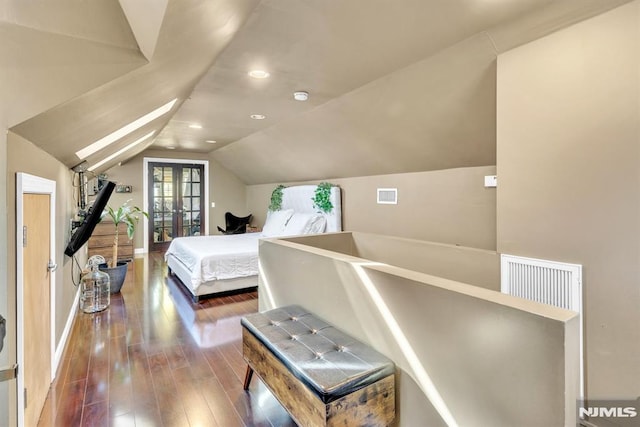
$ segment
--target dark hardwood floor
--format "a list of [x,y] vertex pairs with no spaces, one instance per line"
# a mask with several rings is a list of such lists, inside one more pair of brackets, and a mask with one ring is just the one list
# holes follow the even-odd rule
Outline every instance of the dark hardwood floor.
[[237,426],[296,426],[286,412],[258,379],[254,378],[249,392],[243,391],[242,386],[246,366],[242,358],[240,316],[258,310],[257,291],[214,298],[193,304],[173,278],[166,278],[166,268],[160,254],[134,260],[121,294],[112,295],[110,308],[102,313],[92,314],[78,313],[55,380],[52,385],[38,426],[140,426],[232,427]]

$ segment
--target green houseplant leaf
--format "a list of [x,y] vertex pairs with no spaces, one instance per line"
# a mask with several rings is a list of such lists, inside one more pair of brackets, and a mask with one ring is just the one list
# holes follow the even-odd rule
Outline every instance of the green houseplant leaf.
[[322,182],[317,185],[314,195],[312,199],[314,208],[318,208],[321,212],[328,213],[333,210],[333,205],[330,198],[331,194],[331,189],[334,185],[330,183],[326,182]]
[[112,208],[111,206],[107,206],[103,212],[102,217],[108,216],[113,222],[115,227],[115,231],[113,247],[113,256],[111,260],[110,267],[114,268],[117,264],[118,246],[119,233],[117,228],[121,223],[126,224],[128,238],[132,239],[134,235],[136,227],[142,215],[146,216],[148,219],[148,213],[143,211],[138,207],[129,205],[130,200],[127,200],[126,202],[116,209]]
[[282,205],[282,200],[283,194],[282,190],[287,187],[283,185],[278,185],[273,191],[271,196],[269,208],[268,209],[273,212],[273,211],[277,211],[281,209]]

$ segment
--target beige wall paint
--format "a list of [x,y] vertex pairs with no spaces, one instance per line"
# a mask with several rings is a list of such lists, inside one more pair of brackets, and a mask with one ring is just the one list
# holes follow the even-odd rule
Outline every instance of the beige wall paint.
[[640,195],[640,1],[634,2],[501,55],[498,60],[498,121],[497,160],[499,181],[497,204],[497,248],[499,252],[583,264],[587,395],[592,398],[636,398],[640,393]]
[[284,240],[302,244],[343,254],[375,261],[416,272],[428,274],[477,286],[496,291],[500,291],[500,258],[497,252],[465,247],[383,235],[358,232],[344,232],[342,233],[329,233],[286,238]]
[[496,252],[453,245],[373,234],[355,232],[353,236],[355,255],[362,258],[369,259],[407,269],[478,286],[496,291],[500,291],[500,258]]
[[[260,242],[260,259],[262,271],[259,281],[260,310],[291,304],[299,304],[390,357],[396,364],[397,420],[395,426],[479,426],[484,427],[575,426],[575,406],[578,388],[578,316],[570,311],[513,297],[478,287],[374,262],[380,260],[375,252],[370,259],[357,258],[283,240],[265,239]],[[462,268],[476,269],[475,265],[466,265],[464,256],[457,256]],[[325,246],[348,247],[349,241],[339,244],[330,236],[332,242]],[[379,255],[384,259],[386,247],[379,247]],[[347,241],[350,237],[348,232],[340,235]],[[448,411],[454,421],[444,418]],[[314,245],[324,237],[313,238]],[[400,238],[394,247],[403,245]]]
[[[60,267],[55,271],[56,289],[55,301],[56,309],[55,330],[56,344],[58,344],[66,323],[78,288],[71,282],[73,261],[63,253],[70,236],[70,229],[69,220],[74,216],[76,203],[74,198],[73,173],[68,168],[45,152],[28,141],[12,133],[8,133],[7,165],[7,187],[8,225],[10,232],[8,238],[8,265],[12,266],[8,271],[8,283],[14,284],[11,291],[15,292],[16,274],[16,252],[15,241],[16,219],[16,172],[23,172],[51,180],[56,181],[56,257],[54,261]],[[86,250],[81,250],[76,255],[82,267],[86,260]],[[74,278],[79,281],[79,273],[76,267]]]
[[[4,347],[0,355],[0,366],[8,366],[16,361],[16,340],[15,336],[16,310],[15,304],[16,298],[16,287],[9,282],[8,255],[8,235],[16,231],[9,229],[8,221],[7,184],[7,132],[0,132],[0,200],[6,203],[0,203],[0,313],[7,321],[7,335],[4,342]],[[15,406],[16,394],[9,392],[9,386],[1,386],[0,391],[0,414],[5,414],[0,419],[0,423],[7,421],[9,425],[17,424]],[[0,108],[0,129],[6,129],[6,116],[4,112],[4,108]]]
[[244,182],[214,159],[213,155],[209,153],[210,169],[210,202],[215,203],[215,208],[209,207],[210,211],[210,219],[211,223],[210,234],[218,234],[217,226],[221,226],[224,230],[226,227],[224,215],[228,211],[238,216],[245,216],[249,214],[246,194],[247,188]]
[[[113,193],[108,205],[117,206],[131,198],[131,203],[142,208],[143,204],[143,159],[148,158],[205,160],[209,160],[209,181],[207,185],[209,193],[209,200],[216,203],[216,208],[208,206],[210,223],[209,228],[210,234],[217,233],[216,226],[220,224],[224,229],[224,214],[227,210],[241,214],[246,211],[246,203],[245,186],[243,182],[213,159],[210,154],[182,152],[173,150],[147,150],[120,166],[114,167],[105,172],[108,179],[123,185],[132,185],[133,193]],[[143,230],[139,227],[134,237],[134,247],[141,250],[143,246]]]
[[[435,171],[350,178],[332,179],[326,180],[342,187],[343,230],[356,231],[410,238],[491,250],[495,250],[495,188],[484,188],[484,175],[495,175],[495,166],[486,166]],[[255,215],[257,224],[262,225],[265,219],[271,193],[277,184],[247,186],[247,204],[249,211]],[[398,188],[398,205],[380,205],[376,203],[376,188]]]

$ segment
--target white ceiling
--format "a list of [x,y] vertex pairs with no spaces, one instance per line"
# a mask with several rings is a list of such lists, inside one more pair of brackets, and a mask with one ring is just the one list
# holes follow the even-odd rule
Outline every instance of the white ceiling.
[[[91,165],[150,131],[156,131],[156,140],[140,146],[105,164],[105,169],[151,146],[155,149],[172,146],[185,151],[212,152],[212,157],[248,184],[404,172],[495,164],[495,59],[499,53],[616,6],[629,0],[304,0],[187,0],[98,2],[62,1],[50,4],[8,0],[0,15],[0,53],[15,66],[1,81],[19,108],[10,115],[11,130],[25,137],[71,167],[81,161],[74,152],[176,97],[179,107],[87,160]],[[268,70],[272,75],[263,81],[250,78],[246,72],[258,68]],[[292,95],[298,89],[311,93],[308,102],[294,101]],[[266,114],[266,120],[251,120],[250,114]],[[188,128],[196,122],[202,129]]]

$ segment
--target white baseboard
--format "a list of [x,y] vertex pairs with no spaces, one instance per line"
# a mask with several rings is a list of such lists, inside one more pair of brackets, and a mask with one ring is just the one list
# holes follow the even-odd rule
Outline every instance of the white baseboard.
[[59,342],[57,343],[52,369],[53,367],[53,372],[57,374],[57,372],[67,340],[68,340],[75,317],[77,315],[79,302],[80,292],[80,287],[78,287],[73,303],[68,316],[66,324]]

